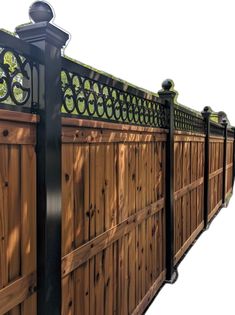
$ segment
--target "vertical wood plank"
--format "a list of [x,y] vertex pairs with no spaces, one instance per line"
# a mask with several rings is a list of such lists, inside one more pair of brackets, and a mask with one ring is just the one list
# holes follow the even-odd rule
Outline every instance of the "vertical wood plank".
[[[95,220],[96,202],[95,195],[96,185],[95,187],[96,181],[96,148],[94,144],[90,145],[89,164],[90,165],[89,170],[89,188],[90,194],[89,213],[90,221],[89,225],[90,233],[90,240],[94,238],[95,236]],[[95,259],[96,258],[92,257],[89,262],[89,290],[90,294],[89,297],[90,303],[90,315],[96,314],[95,295]]]
[[[76,248],[80,246],[89,240],[89,146],[80,144],[74,146],[73,161],[74,159],[74,181],[73,185],[74,195],[74,245]],[[74,296],[75,304],[74,313],[83,312],[86,314],[89,314],[89,261],[87,261],[74,272]]]
[[[130,314],[134,311],[136,304],[135,294],[136,286],[136,255],[135,251],[136,233],[135,229],[129,233],[128,240],[128,313]],[[135,195],[136,191],[136,163],[135,144],[129,144],[128,167],[128,187],[129,191],[128,196],[128,215],[130,216],[136,212],[135,206],[136,199]]]
[[[22,223],[21,246],[21,275],[24,276],[33,272],[36,271],[36,158],[34,146],[28,145],[22,145],[21,148],[21,211]],[[24,301],[21,306],[21,315],[36,314],[36,294],[34,294]]]
[[[73,151],[73,144],[63,144],[61,149],[62,159],[62,180],[61,178],[62,186],[62,256],[66,255],[74,249],[74,195],[73,184],[74,180],[73,173],[74,158]],[[74,274],[72,273],[62,279],[62,315],[74,315],[74,305],[76,304],[74,298]]]
[[[19,276],[21,271],[20,268],[21,246],[20,242],[21,228],[21,212],[19,207],[21,203],[20,188],[20,146],[16,145],[10,145],[9,148],[9,193],[8,206],[9,204],[8,213],[8,231],[9,235],[8,240],[8,270],[9,282],[13,281]],[[9,313],[9,315],[20,315],[20,307],[19,305],[12,309]]]
[[[118,217],[118,223],[122,222],[123,220],[127,218],[128,214],[128,186],[127,188],[128,180],[128,146],[122,143],[119,143],[118,148],[118,212],[119,210]],[[128,235],[125,235],[119,240],[118,245],[118,253],[119,257],[118,262],[118,305],[119,313],[124,315],[128,313],[128,294],[127,290],[128,286],[127,284],[128,276],[128,258],[127,254],[128,250]]]
[[[104,170],[105,169],[104,162],[105,155],[104,154],[104,145],[103,144],[99,145],[96,145],[96,161],[95,165],[96,169],[95,186],[96,191],[95,198],[96,203],[95,220],[95,227],[96,237],[104,231],[104,215],[105,193]],[[96,311],[95,309],[97,315],[104,313],[104,250],[96,255],[95,260],[95,305]]]
[[7,254],[8,234],[8,185],[9,187],[8,174],[8,146],[6,145],[0,145],[0,202],[0,289],[4,287],[8,282],[8,263]]
[[[113,164],[114,157],[113,148],[113,144],[107,144],[105,147],[105,158],[104,162],[105,172],[105,215],[104,219],[105,221],[105,230],[107,230],[114,226],[113,213],[115,210],[113,204],[113,175],[114,171]],[[113,244],[105,250],[105,258],[104,267],[105,277],[104,281],[105,285],[104,292],[104,302],[105,314],[113,314],[113,297],[114,299],[113,292]]]

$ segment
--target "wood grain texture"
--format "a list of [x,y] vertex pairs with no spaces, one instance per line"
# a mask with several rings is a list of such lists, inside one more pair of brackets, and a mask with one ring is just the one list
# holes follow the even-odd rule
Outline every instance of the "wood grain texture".
[[[16,306],[23,302],[33,294],[31,288],[35,287],[36,283],[36,274],[35,272],[19,278],[18,278],[10,284],[0,290],[0,314],[2,315],[6,313],[7,312],[9,312],[9,314],[19,312],[19,308]],[[34,308],[34,312],[31,314],[36,314],[36,310]]]
[[[129,128],[112,128],[113,124],[96,125],[88,122],[83,125],[74,125],[72,121],[67,121],[63,127],[62,146],[68,146],[74,152],[73,161],[67,162],[73,164],[74,199],[73,203],[75,237],[74,248],[62,256],[62,281],[71,275],[74,280],[74,314],[132,314],[147,294],[165,268],[165,247],[163,243],[165,239],[165,215],[164,211],[165,201],[165,148],[166,132],[160,132],[153,128],[143,128],[136,126]],[[62,194],[66,194],[69,188],[65,185]],[[68,305],[69,298],[67,295],[65,304]],[[76,242],[76,236],[80,241]]]
[[187,249],[185,244],[189,244],[202,222],[203,218],[203,196],[204,174],[204,146],[205,136],[195,134],[191,135],[188,133],[180,133],[176,132],[174,138],[174,154],[175,158],[174,163],[174,211],[174,243],[175,263],[179,260],[179,256],[182,256]]
[[[0,136],[3,140],[0,141],[0,287],[1,293],[5,292],[8,296],[6,298],[2,295],[0,310],[8,308],[7,315],[19,315],[36,314],[36,294],[34,288],[36,285],[35,277],[36,267],[36,155],[35,151],[36,129],[35,123],[37,122],[36,116],[28,115],[19,115],[19,119],[15,119],[15,113],[10,116],[10,112],[5,112],[1,118]],[[29,292],[25,292],[30,288],[26,289],[23,284],[30,280],[33,273],[34,277],[33,285]]]

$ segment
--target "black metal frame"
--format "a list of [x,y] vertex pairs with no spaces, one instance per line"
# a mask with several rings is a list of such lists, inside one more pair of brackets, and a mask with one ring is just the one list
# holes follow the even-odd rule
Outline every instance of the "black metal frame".
[[[36,111],[38,106],[38,96],[39,66],[44,63],[41,52],[38,48],[31,45],[21,39],[15,37],[0,30],[0,76],[1,90],[3,90],[3,86],[5,86],[5,93],[1,93],[0,98],[0,102],[1,108],[9,110],[27,112],[31,113]],[[17,95],[17,90],[20,91],[20,99]]]
[[201,114],[179,105],[175,105],[174,112],[174,122],[175,130],[179,130],[183,131],[200,133],[204,134],[205,130],[203,118]]
[[118,79],[114,79],[77,63],[71,61],[67,59],[63,58],[62,67],[62,86],[63,100],[62,113],[66,116],[88,119],[107,121],[114,123],[122,123],[127,124],[149,126],[161,128],[168,128],[167,121],[167,112],[166,108],[159,98],[153,94],[145,92]]
[[175,107],[174,100],[177,93],[173,89],[174,84],[172,80],[165,80],[162,85],[163,90],[159,91],[160,98],[164,101],[166,106],[168,110],[168,124],[169,128],[167,137],[166,150],[166,177],[165,184],[166,182],[165,193],[165,202],[166,212],[165,216],[166,220],[165,226],[166,224],[166,280],[171,283],[174,283],[177,279],[178,275],[177,270],[174,266],[174,105]]
[[27,42],[38,51],[39,50],[43,57],[43,65],[39,67],[39,87],[38,91],[39,105],[37,112],[40,116],[40,120],[37,126],[37,144],[36,148],[37,164],[37,289],[37,315],[61,315],[61,309],[61,214],[62,210],[61,199],[61,116],[60,112],[61,106],[61,90],[61,83],[59,79],[61,72],[61,49],[65,44],[70,36],[66,33],[44,20],[45,16],[51,9],[46,3],[40,2],[35,2],[30,9],[31,18],[34,17],[33,12],[35,8],[39,9],[35,23],[18,27],[16,31],[20,38]]

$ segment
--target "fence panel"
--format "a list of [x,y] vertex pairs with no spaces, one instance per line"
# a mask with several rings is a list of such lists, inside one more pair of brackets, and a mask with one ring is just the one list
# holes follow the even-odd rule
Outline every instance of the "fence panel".
[[120,314],[141,313],[145,308],[164,280],[165,270],[165,256],[164,240],[165,236],[164,209],[165,197],[164,193],[165,187],[164,179],[165,173],[165,148],[166,134],[164,130],[156,131],[152,128],[130,127],[123,131],[120,125],[115,128],[104,122],[102,129],[94,126],[98,123],[87,122],[94,127],[75,126],[83,121],[68,118],[63,120],[62,171],[63,194],[62,251],[64,256],[62,260],[63,288],[63,314],[77,314],[79,309],[80,314]]
[[36,314],[36,295],[35,291],[36,285],[36,182],[36,156],[35,152],[36,136],[36,127],[37,117],[33,115],[0,110],[0,207],[0,314],[12,314],[21,315]]
[[204,149],[205,135],[187,132],[175,131],[174,142],[175,157],[174,166],[175,177],[174,190],[174,220],[175,224],[174,243],[175,252],[174,263],[177,264],[183,255],[203,228],[203,203],[204,181],[203,175],[204,173]]
[[222,137],[211,135],[209,142],[209,203],[208,220],[209,222],[212,218],[218,211],[221,207],[223,200],[223,180],[224,172],[223,168],[224,150],[224,137]]

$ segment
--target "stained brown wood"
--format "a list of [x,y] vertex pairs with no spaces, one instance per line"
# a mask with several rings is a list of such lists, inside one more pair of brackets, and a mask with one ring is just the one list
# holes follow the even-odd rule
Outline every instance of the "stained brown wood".
[[9,123],[8,121],[1,121],[0,124],[0,144],[36,144],[36,130],[34,125],[32,124],[28,124],[13,122]]
[[14,122],[19,122],[32,123],[34,124],[40,121],[40,116],[35,114],[26,113],[17,111],[15,112],[13,111],[0,109],[0,114],[1,120],[7,120],[9,123]]
[[[8,281],[10,282],[16,280],[20,276],[21,268],[20,264],[21,248],[21,243],[20,245],[22,229],[21,222],[21,215],[20,211],[15,211],[20,205],[21,196],[20,195],[20,147],[17,145],[12,145],[9,149],[9,173],[8,196],[8,248],[7,252],[8,266]],[[10,315],[16,315],[20,314],[20,307],[19,305],[10,311]]]
[[[62,184],[62,191],[66,190],[67,193],[62,195],[62,255],[66,255],[68,253],[73,250],[74,244],[74,222],[75,224],[74,215],[73,205],[74,195],[74,191],[73,187],[75,180],[73,175],[73,147],[63,143],[62,150],[62,172],[61,176]],[[75,283],[74,274],[69,274],[68,276],[62,279],[62,315],[74,315],[74,306],[75,308],[74,297]],[[79,300],[76,304],[78,304]]]
[[1,155],[0,162],[0,289],[8,284],[8,261],[7,255],[8,233],[8,181],[9,183],[8,176],[8,149],[7,145],[0,145],[0,157]]
[[10,284],[5,287],[2,289],[0,289],[0,314],[2,315],[8,312],[12,313],[12,312],[16,313],[19,309],[15,307],[24,301],[28,298],[33,294],[32,288],[35,287],[36,283],[36,274],[35,272],[19,278],[18,278]]
[[190,243],[191,237],[195,234],[202,222],[203,218],[203,195],[204,173],[203,165],[204,163],[204,155],[203,155],[205,136],[197,134],[191,134],[187,132],[175,132],[174,141],[175,158],[174,165],[175,174],[174,175],[175,180],[174,183],[174,225],[175,229],[174,236],[174,241],[175,263],[179,260],[179,255],[182,256],[187,249],[186,244]]
[[203,229],[203,223],[201,223],[196,229],[185,242],[181,248],[176,254],[175,256],[174,263],[177,264],[184,254],[192,244],[195,240],[199,234]]
[[116,124],[108,122],[100,121],[88,120],[84,119],[70,118],[62,117],[62,125],[65,126],[74,126],[86,128],[86,127],[91,128],[118,130],[133,131],[140,132],[156,133],[161,134],[168,133],[167,129],[148,127],[140,126],[125,124]]
[[165,277],[165,271],[163,271],[158,277],[148,291],[144,297],[138,305],[132,314],[135,315],[139,315],[143,314],[143,313],[147,307],[151,302],[157,292],[160,288],[164,281]]
[[63,127],[62,140],[65,143],[111,143],[119,142],[123,143],[132,142],[143,142],[162,141],[166,141],[166,134],[164,133],[160,134],[156,133],[149,133],[145,132],[145,133],[134,132],[120,131],[105,129],[96,129],[86,128],[80,129],[68,127]]
[[[33,146],[24,145],[21,149],[21,172],[24,176],[21,176],[21,212],[22,222],[21,245],[21,275],[25,276],[36,271],[36,154]],[[36,310],[36,292],[23,302],[21,306],[21,315],[35,314]]]
[[[23,283],[33,275],[35,280],[36,265],[36,160],[35,145],[36,131],[35,126],[36,120],[36,116],[28,115],[19,115],[19,119],[15,119],[15,112],[11,117],[10,113],[6,112],[1,117],[0,139],[0,291],[0,309],[7,309],[7,315],[17,315],[36,314],[36,294],[34,288],[36,285],[35,281],[29,292],[25,292],[30,289],[22,287]],[[6,296],[2,295],[4,291]]]

